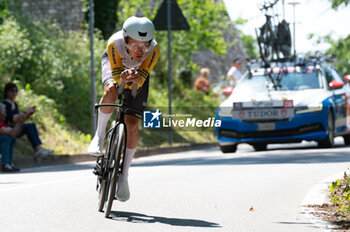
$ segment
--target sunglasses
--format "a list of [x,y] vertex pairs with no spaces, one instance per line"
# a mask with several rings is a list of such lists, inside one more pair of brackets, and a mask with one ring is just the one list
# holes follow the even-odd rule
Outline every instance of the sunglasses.
[[136,51],[140,51],[140,50],[145,53],[149,51],[150,50],[150,46],[146,45],[141,45],[134,43],[132,44],[127,44],[126,46],[129,50]]

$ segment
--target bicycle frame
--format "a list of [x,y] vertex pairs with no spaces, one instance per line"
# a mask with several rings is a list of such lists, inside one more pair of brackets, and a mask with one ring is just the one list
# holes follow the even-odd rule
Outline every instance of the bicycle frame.
[[[105,139],[106,138],[107,138],[109,134],[109,133],[113,133],[113,132],[117,127],[120,123],[124,123],[126,129],[126,127],[124,119],[125,114],[124,109],[121,108],[125,105],[123,105],[123,100],[118,100],[121,101],[121,102],[117,104],[95,104],[95,110],[97,111],[98,108],[103,107],[116,107],[117,109],[115,120],[116,123],[107,131]],[[127,130],[125,130],[125,135],[126,139],[125,140],[125,144],[123,154],[125,151],[127,139]],[[123,159],[122,167],[124,166],[124,161]],[[101,156],[101,157],[108,158],[108,157]],[[122,168],[121,173],[122,173],[122,169],[123,170]]]
[[[96,189],[99,193],[98,210],[100,212],[102,212],[103,208],[106,208],[105,213],[105,217],[109,216],[112,205],[114,198],[115,191],[117,180],[118,182],[119,176],[123,174],[126,147],[127,141],[127,131],[126,126],[124,121],[124,117],[123,100],[119,100],[119,104],[95,104],[96,111],[100,107],[117,107],[117,111],[116,115],[115,120],[110,129],[106,132],[107,146],[106,151],[103,156],[99,157],[96,162],[96,166],[94,170],[94,174],[97,175],[97,180]],[[122,139],[116,142],[120,136],[121,132]],[[118,128],[122,128],[120,133]]]

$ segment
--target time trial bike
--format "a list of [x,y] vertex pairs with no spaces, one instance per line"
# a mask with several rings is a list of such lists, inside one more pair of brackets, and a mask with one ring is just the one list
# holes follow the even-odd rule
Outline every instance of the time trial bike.
[[123,169],[125,157],[125,153],[127,140],[127,130],[126,125],[124,121],[124,114],[125,109],[123,108],[124,104],[123,95],[121,96],[116,104],[96,104],[95,107],[96,110],[101,107],[116,107],[117,109],[115,120],[112,123],[110,128],[107,132],[105,137],[106,147],[105,151],[103,155],[97,158],[96,165],[93,172],[97,177],[96,189],[98,193],[98,212],[104,212],[105,218],[109,217],[111,210],[113,202],[116,198],[115,197],[116,189],[119,177],[123,173]]

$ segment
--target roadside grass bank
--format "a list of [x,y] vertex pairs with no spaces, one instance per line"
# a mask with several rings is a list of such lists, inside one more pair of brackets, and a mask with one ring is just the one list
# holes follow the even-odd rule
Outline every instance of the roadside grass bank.
[[[138,146],[138,151],[142,154],[149,152],[153,153],[158,149],[163,152],[167,152],[164,149],[171,147],[176,150],[177,147],[188,147],[189,150],[192,145],[198,148],[199,144],[214,144],[217,142],[214,134],[210,132],[204,133],[193,131],[188,132],[184,131],[173,131],[173,143],[170,145],[168,137],[168,132],[163,132],[151,133],[145,132],[145,129],[141,129],[140,134],[140,146]],[[50,131],[46,131],[45,135],[40,137],[45,147],[55,150],[55,155],[76,155],[87,154],[87,149],[90,142],[89,137],[91,135],[84,135],[77,132],[69,132],[61,127],[60,130]],[[17,140],[14,155],[15,158],[34,157],[34,152],[30,145],[30,144],[26,137],[23,137]],[[43,133],[40,128],[38,132]]]
[[328,188],[329,190],[328,199],[327,199],[329,203],[325,203],[321,205],[309,205],[309,207],[313,208],[315,212],[312,212],[312,215],[332,225],[336,231],[350,231],[350,178],[345,171],[343,177],[332,182],[332,183]]
[[[21,111],[32,106],[36,106],[37,111],[27,123],[34,122],[39,130],[40,138],[45,148],[53,149],[57,155],[62,155],[87,154],[87,148],[91,140],[91,135],[83,133],[69,123],[67,121],[63,114],[60,113],[57,109],[56,103],[51,99],[44,95],[34,94],[29,85],[21,86],[19,82],[19,91],[18,104]],[[210,131],[206,130],[205,131],[199,130],[191,131],[181,130],[181,128],[174,128],[173,133],[173,141],[172,146],[179,146],[188,144],[209,143],[215,143],[216,141],[214,130]],[[144,149],[170,146],[168,137],[169,133],[168,131],[154,131],[143,129],[140,122],[140,136],[139,149]],[[24,136],[17,140],[15,148],[14,157],[17,158],[29,157],[34,156],[34,152],[27,138]]]

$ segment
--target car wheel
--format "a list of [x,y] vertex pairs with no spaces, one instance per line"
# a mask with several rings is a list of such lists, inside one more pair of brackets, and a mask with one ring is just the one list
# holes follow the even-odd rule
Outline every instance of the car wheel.
[[345,135],[343,136],[344,142],[345,145],[350,145],[350,135]]
[[323,148],[330,148],[334,146],[334,139],[335,135],[334,128],[334,121],[332,111],[330,111],[328,115],[328,122],[327,135],[325,139],[320,141],[318,141],[318,147]]
[[220,148],[221,152],[226,153],[232,153],[236,152],[237,148],[237,144],[233,145],[229,145],[221,146],[220,144]]
[[256,145],[252,145],[255,151],[265,151],[267,148],[267,144],[254,144]]

